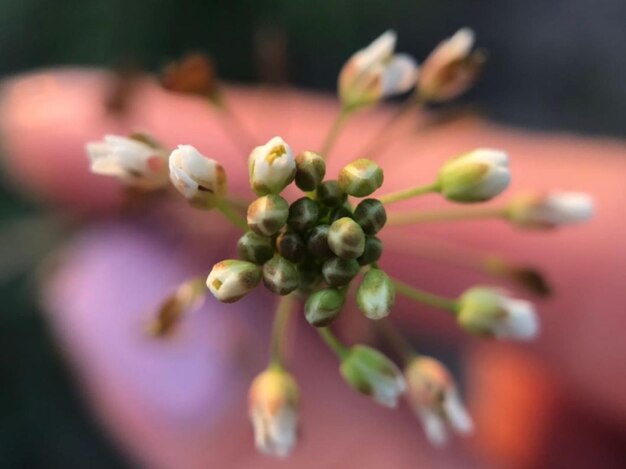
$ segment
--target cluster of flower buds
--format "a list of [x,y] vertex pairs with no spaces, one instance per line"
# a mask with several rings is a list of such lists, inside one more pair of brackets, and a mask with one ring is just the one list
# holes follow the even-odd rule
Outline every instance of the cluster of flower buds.
[[[395,298],[395,291],[390,278],[375,265],[382,253],[382,242],[375,236],[384,226],[387,218],[383,204],[374,198],[364,198],[353,208],[347,197],[368,197],[383,184],[383,170],[371,160],[359,159],[345,166],[340,172],[336,180],[324,180],[326,171],[323,156],[311,151],[306,151],[294,157],[290,147],[281,137],[274,137],[267,143],[254,149],[249,158],[249,175],[251,188],[260,196],[249,205],[247,212],[248,231],[238,240],[238,260],[226,260],[215,265],[207,280],[207,286],[217,299],[224,302],[232,302],[241,298],[262,281],[265,287],[278,296],[297,292],[306,297],[305,316],[312,325],[319,327],[328,325],[338,316],[344,305],[348,286],[364,267],[370,266],[357,290],[357,302],[364,315],[371,319],[379,319],[389,314]],[[280,193],[294,181],[297,187],[307,194],[290,204]]]

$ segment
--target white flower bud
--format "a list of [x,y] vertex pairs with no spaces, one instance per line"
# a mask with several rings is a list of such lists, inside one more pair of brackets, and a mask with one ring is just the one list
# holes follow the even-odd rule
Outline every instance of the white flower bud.
[[405,54],[394,54],[396,35],[394,31],[387,31],[365,48],[355,53],[344,65],[339,76],[339,96],[345,108],[352,109],[374,103],[386,97],[403,93],[414,87],[417,77],[417,64],[413,58]]
[[475,40],[474,33],[470,28],[462,28],[451,37],[441,42],[431,53],[423,63],[418,81],[418,90],[421,98],[428,101],[441,102],[450,100],[462,94],[474,84],[482,69],[485,61],[485,55],[480,52],[471,52]]
[[177,149],[172,152],[169,158],[170,179],[175,188],[195,207],[203,209],[211,209],[216,207],[222,200],[226,194],[227,190],[226,174],[222,166],[215,160],[205,157],[191,145],[179,145]]
[[262,453],[279,457],[286,457],[297,443],[298,414],[297,410],[299,395],[297,384],[290,374],[280,369],[270,368],[257,376],[252,383],[249,392],[249,415],[253,425],[256,447]]
[[249,157],[249,172],[251,188],[259,195],[278,194],[288,185],[294,180],[296,173],[296,163],[291,149],[287,143],[280,137],[276,136],[271,139],[264,145],[254,148]]
[[206,281],[207,286],[216,299],[225,303],[231,303],[237,301],[247,294],[258,285],[262,277],[262,272],[260,267],[248,261],[234,260],[224,260],[214,265]]
[[91,165],[90,170],[96,174],[116,177],[124,184],[142,189],[151,190],[163,187],[167,184],[167,166],[166,162],[167,156],[163,149],[137,139],[113,135],[106,135],[104,141],[87,143],[86,148]]
[[509,205],[508,214],[510,220],[518,226],[525,228],[553,228],[564,225],[584,222],[592,217],[594,209],[593,199],[588,194],[572,192],[552,192],[547,194],[535,194],[521,195],[512,200]]
[[475,287],[466,291],[459,300],[458,321],[461,326],[472,333],[506,339],[525,341],[533,339],[539,332],[539,322],[533,305],[528,301],[510,298],[503,290],[487,287]]
[[446,443],[447,439],[446,424],[450,425],[452,429],[461,434],[471,433],[473,429],[473,423],[461,400],[452,376],[442,363],[433,358],[420,356],[411,360],[405,369],[405,378],[408,385],[407,398],[416,415],[421,419],[427,438],[433,445],[440,446]]
[[372,398],[381,405],[392,408],[396,406],[400,396],[406,389],[406,383],[400,370],[389,358],[376,350],[365,346],[358,345],[352,347],[345,358],[343,358],[340,370],[343,377],[355,390]]
[[508,187],[511,177],[508,165],[508,155],[503,151],[491,149],[478,149],[454,158],[445,163],[440,171],[438,181],[441,192],[447,199],[458,202],[479,202],[488,200],[498,195]]

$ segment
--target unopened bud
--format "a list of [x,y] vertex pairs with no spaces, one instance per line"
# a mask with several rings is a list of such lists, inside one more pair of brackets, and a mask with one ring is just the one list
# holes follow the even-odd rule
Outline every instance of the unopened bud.
[[302,237],[297,233],[290,231],[285,231],[279,235],[276,241],[276,247],[280,255],[292,262],[299,262],[306,256],[306,246]]
[[278,295],[286,295],[297,289],[299,285],[299,276],[298,271],[295,265],[281,256],[277,255],[263,265],[263,280],[264,284],[269,290]]
[[490,149],[478,149],[471,152],[461,155],[446,162],[440,171],[438,181],[441,193],[448,199],[457,202],[479,202],[488,200],[498,195],[508,187],[511,177],[508,165],[508,155],[502,151]]
[[378,238],[374,236],[368,235],[365,240],[365,245],[363,254],[357,259],[360,265],[368,265],[378,261],[382,254],[383,250],[383,246],[382,241]]
[[222,166],[215,160],[205,157],[191,145],[179,145],[177,149],[172,152],[169,158],[170,179],[175,188],[195,207],[202,209],[211,209],[216,207],[222,200],[226,194],[227,190],[226,174]]
[[381,405],[392,408],[396,407],[399,397],[406,391],[406,383],[400,370],[389,358],[376,350],[366,346],[357,345],[352,347],[342,362],[340,369],[342,376],[349,385],[359,392],[372,398]]
[[347,285],[358,273],[360,269],[359,263],[354,259],[344,259],[337,257],[333,257],[325,262],[322,267],[322,274],[324,279],[329,286],[337,287]]
[[357,197],[364,197],[371,194],[382,186],[384,177],[382,168],[373,161],[366,159],[359,159],[348,164],[340,171],[338,179],[339,187],[348,194]]
[[347,259],[355,259],[359,257],[363,254],[365,246],[365,235],[362,229],[355,221],[348,217],[344,217],[334,222],[330,227],[328,234],[328,244],[332,252],[339,257]]
[[331,224],[337,220],[344,217],[353,218],[353,213],[351,207],[347,201],[342,205],[330,209],[330,217],[329,219]]
[[266,236],[271,236],[279,232],[282,227],[286,224],[289,212],[289,206],[286,200],[279,195],[272,194],[258,198],[249,205],[247,213],[247,221],[249,228],[258,234]]
[[256,447],[262,453],[280,457],[286,457],[296,444],[297,438],[298,415],[297,410],[299,395],[298,387],[293,377],[284,370],[276,368],[270,368],[257,376],[252,383],[249,392],[249,415],[253,425]]
[[329,229],[330,229],[329,225],[318,225],[310,231],[307,243],[307,251],[318,259],[325,259],[333,256],[333,253],[329,246],[328,239]]
[[295,180],[297,187],[304,191],[312,191],[316,189],[319,184],[323,181],[326,170],[325,162],[322,156],[316,152],[308,151],[304,151],[295,158],[297,170],[296,171]]
[[330,180],[322,183],[317,187],[316,196],[317,200],[328,207],[335,207],[345,202],[347,198],[347,194],[340,188],[338,182],[334,180]]
[[570,224],[581,223],[591,218],[594,208],[593,200],[588,194],[571,192],[555,192],[545,194],[522,194],[513,199],[509,204],[507,212],[508,218],[516,225],[523,228],[540,229],[548,229]]
[[323,327],[328,325],[336,319],[342,311],[346,298],[345,292],[334,288],[326,288],[313,293],[309,296],[305,304],[305,316],[307,321],[312,325],[316,327]]
[[316,225],[319,215],[319,208],[317,203],[308,197],[304,197],[295,201],[289,208],[289,214],[287,222],[291,228],[297,231],[306,231],[312,228]]
[[365,233],[371,235],[375,234],[383,228],[387,220],[387,216],[386,211],[382,203],[376,199],[365,199],[358,204],[354,212],[354,219],[361,227]]
[[363,279],[357,291],[356,301],[358,307],[368,319],[377,320],[381,319],[389,315],[395,301],[395,288],[393,283],[387,274],[379,269],[370,269],[363,277]]
[[155,336],[162,337],[170,335],[177,327],[184,316],[199,308],[204,301],[206,290],[204,279],[192,279],[181,284],[174,293],[167,297],[158,309],[157,314],[154,320],[149,326],[149,333]]
[[242,298],[258,285],[262,277],[261,268],[251,262],[238,260],[224,260],[214,265],[206,281],[207,286],[216,299],[225,303],[232,303]]
[[259,195],[276,194],[280,193],[283,189],[293,181],[296,173],[296,164],[290,147],[281,137],[274,137],[264,145],[255,148],[251,153],[249,157],[249,172],[251,188]]
[[248,231],[239,239],[237,247],[239,256],[241,259],[261,265],[273,257],[275,250],[272,238],[260,235],[252,231]]

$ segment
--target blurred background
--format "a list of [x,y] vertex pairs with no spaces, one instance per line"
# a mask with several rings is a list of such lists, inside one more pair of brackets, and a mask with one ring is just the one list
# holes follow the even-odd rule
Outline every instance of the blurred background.
[[[223,81],[245,84],[287,85],[301,89],[334,93],[338,70],[349,56],[388,28],[398,31],[399,49],[421,59],[441,40],[466,24],[476,30],[479,44],[490,53],[484,77],[458,104],[500,125],[554,133],[566,141],[573,135],[593,137],[583,157],[592,158],[606,150],[615,161],[614,176],[626,176],[622,162],[626,156],[622,140],[626,135],[626,3],[622,0],[544,0],[540,2],[469,0],[258,0],[221,2],[202,0],[68,0],[61,2],[38,0],[0,0],[0,79],[45,68],[77,66],[154,71],[191,50],[211,53]],[[37,300],[39,278],[36,269],[67,237],[67,229],[50,219],[51,204],[13,181],[9,144],[3,148],[0,217],[0,468],[131,467],[134,455],[94,417],[90,402],[75,384],[82,379],[71,371]],[[572,383],[552,381],[550,369],[539,371],[508,349],[484,365],[484,380],[498,381],[498,372],[513,374],[504,387],[514,396],[502,416],[540,413],[551,417],[530,419],[532,425],[547,425],[552,430],[542,433],[548,443],[532,449],[501,443],[495,450],[483,441],[454,451],[450,461],[439,456],[421,467],[587,467],[595,461],[599,467],[626,467],[626,413],[596,412],[596,406],[559,394]],[[624,304],[622,292],[591,292],[613,297],[614,326],[626,324],[615,319]],[[624,389],[624,368],[614,370],[614,380],[597,381],[596,386]],[[609,364],[623,364],[624,349],[614,346]],[[434,343],[430,345],[455,359],[458,349]],[[623,259],[623,244],[611,236],[602,242],[616,241],[615,257]],[[231,467],[255,466],[251,460],[227,463]],[[576,180],[572,172],[563,171],[564,183]],[[344,462],[329,463],[323,467],[355,467]],[[616,199],[624,201],[624,188],[617,184]],[[551,405],[534,401],[548,395]],[[392,467],[413,467],[404,461]],[[615,216],[626,216],[620,205]],[[594,377],[577,377],[589,384]],[[560,457],[570,450],[576,457]],[[617,265],[611,272],[625,274]],[[252,446],[246,433],[243,444]],[[515,411],[518,401],[525,405]]]

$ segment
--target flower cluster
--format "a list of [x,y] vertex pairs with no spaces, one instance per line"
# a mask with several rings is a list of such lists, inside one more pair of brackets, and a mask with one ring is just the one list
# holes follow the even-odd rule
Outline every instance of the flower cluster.
[[[339,74],[338,93],[341,109],[319,151],[305,150],[295,155],[290,145],[278,136],[251,150],[248,159],[248,179],[255,197],[244,204],[229,197],[225,170],[218,161],[206,157],[191,145],[182,145],[170,152],[146,135],[106,136],[104,141],[86,145],[93,172],[118,178],[124,184],[147,191],[165,190],[169,182],[196,209],[221,211],[227,220],[243,231],[236,245],[238,258],[215,263],[207,278],[187,280],[166,298],[149,330],[156,336],[169,335],[188,311],[197,308],[207,290],[219,301],[232,304],[250,293],[260,284],[279,297],[271,341],[271,357],[267,368],[254,379],[249,393],[249,410],[259,451],[285,457],[297,444],[299,391],[282,347],[291,313],[298,308],[339,360],[339,374],[350,387],[386,407],[394,407],[404,394],[421,421],[427,437],[436,445],[447,441],[447,426],[464,435],[474,428],[450,372],[438,360],[420,354],[393,325],[390,316],[397,294],[453,315],[461,329],[481,337],[526,341],[536,337],[540,327],[535,307],[528,300],[514,298],[500,286],[472,286],[453,299],[419,289],[407,279],[394,278],[378,265],[384,260],[381,230],[386,226],[495,217],[519,228],[541,230],[586,221],[593,213],[593,202],[588,195],[569,192],[529,193],[514,196],[507,202],[484,207],[475,205],[498,198],[509,186],[511,178],[508,153],[498,149],[478,148],[445,161],[429,183],[372,196],[384,185],[384,170],[375,160],[375,150],[408,110],[453,99],[469,89],[478,76],[486,55],[473,49],[474,33],[466,27],[437,46],[420,68],[411,56],[395,53],[396,34],[389,31],[350,58]],[[326,164],[337,136],[352,113],[371,106],[389,96],[400,94],[415,90],[367,148],[366,156],[344,166],[334,178],[326,178]],[[485,274],[507,280],[533,293],[545,295],[551,290],[538,269],[512,263],[501,257],[445,248],[440,259],[479,269]],[[163,83],[171,91],[203,96],[208,104],[218,106],[230,125],[235,122],[207,61],[195,57],[168,69]],[[345,309],[352,291],[357,308],[376,328],[392,350],[396,350],[401,366],[378,350],[363,344],[345,345],[329,327]],[[388,210],[396,202],[435,194],[455,205],[449,209],[397,211]],[[302,192],[295,198],[292,183]],[[422,254],[437,255],[436,247]],[[413,247],[410,241],[402,247],[408,251]]]

